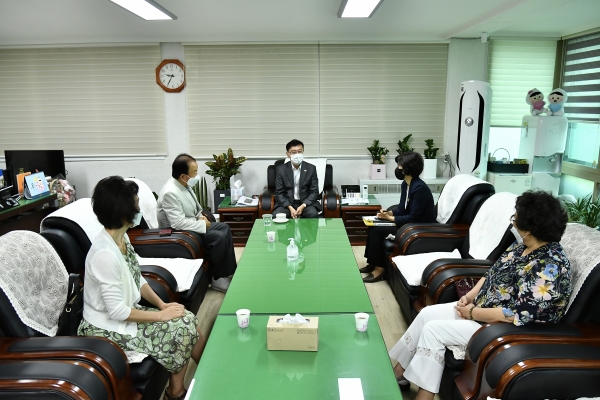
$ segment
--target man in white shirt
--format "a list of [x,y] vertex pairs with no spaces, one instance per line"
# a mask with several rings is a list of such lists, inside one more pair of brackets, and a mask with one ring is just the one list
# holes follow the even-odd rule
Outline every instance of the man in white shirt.
[[273,215],[275,217],[277,213],[285,213],[288,218],[313,218],[317,217],[322,208],[319,202],[318,178],[315,166],[303,160],[304,146],[301,141],[295,139],[286,144],[286,156],[290,158],[290,162],[279,165],[276,169],[275,204]]
[[170,228],[197,232],[201,237],[206,256],[209,261],[212,272],[212,288],[224,292],[228,289],[231,278],[237,267],[233,245],[232,235],[229,227],[226,223],[210,222],[202,213],[202,209],[191,188],[198,182],[198,165],[195,159],[187,154],[179,154],[172,164],[172,176],[162,188],[157,203],[157,215],[158,223],[161,228]]

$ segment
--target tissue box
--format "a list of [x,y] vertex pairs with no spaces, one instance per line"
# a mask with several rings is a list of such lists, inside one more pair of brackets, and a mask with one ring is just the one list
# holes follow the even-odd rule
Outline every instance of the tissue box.
[[276,322],[284,316],[270,316],[267,325],[267,346],[268,350],[282,350],[305,351],[318,351],[318,317],[304,317],[310,322],[303,324],[287,324]]

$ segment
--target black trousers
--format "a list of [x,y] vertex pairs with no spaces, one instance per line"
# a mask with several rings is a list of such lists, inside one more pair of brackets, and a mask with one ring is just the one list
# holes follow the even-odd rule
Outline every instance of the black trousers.
[[201,234],[204,246],[205,254],[209,262],[210,268],[212,271],[212,276],[214,280],[234,274],[237,266],[231,231],[227,224],[218,222],[212,222],[205,234]]
[[[319,217],[317,208],[313,206],[307,206],[302,212],[299,218],[315,218]],[[287,218],[291,218],[291,213],[287,207],[277,206],[273,212],[273,218],[275,218],[277,213],[285,213]],[[299,200],[294,200],[292,206],[295,210],[303,203]]]
[[372,227],[368,227],[368,235],[364,255],[369,265],[385,268],[386,256],[384,252],[383,241],[390,234],[395,235],[398,230],[398,226],[374,226]]

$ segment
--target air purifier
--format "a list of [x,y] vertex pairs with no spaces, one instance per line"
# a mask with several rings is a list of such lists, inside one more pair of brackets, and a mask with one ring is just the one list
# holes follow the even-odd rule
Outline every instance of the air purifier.
[[492,91],[488,82],[478,81],[461,81],[461,89],[459,107],[459,118],[457,144],[456,159],[456,174],[471,174],[481,179],[486,179],[487,171],[488,151],[491,105]]

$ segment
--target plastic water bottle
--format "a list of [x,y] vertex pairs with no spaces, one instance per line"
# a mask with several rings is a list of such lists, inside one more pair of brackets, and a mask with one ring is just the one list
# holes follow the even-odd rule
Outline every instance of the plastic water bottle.
[[287,260],[297,260],[298,258],[298,248],[295,242],[294,238],[290,238],[290,243],[287,247]]

